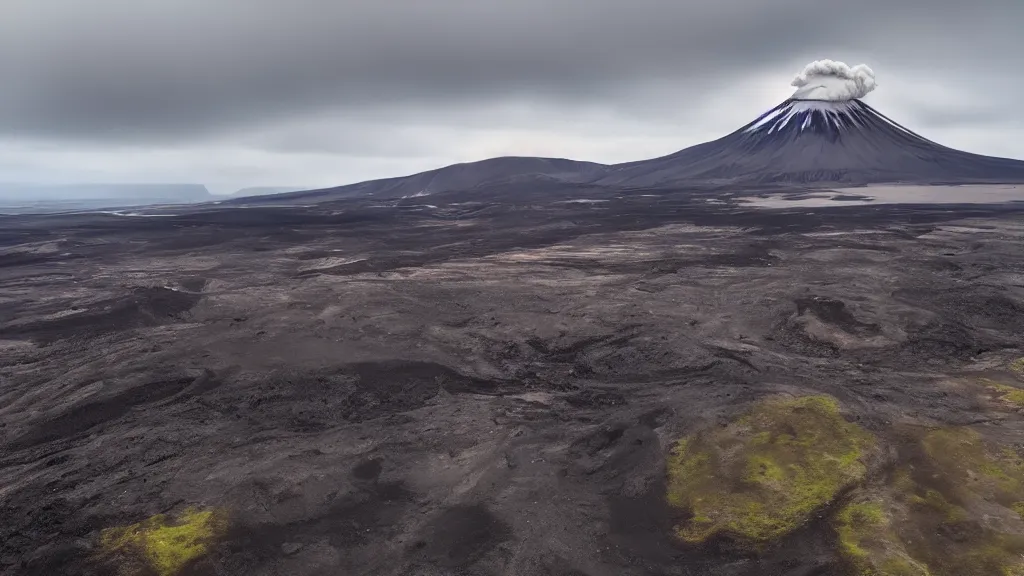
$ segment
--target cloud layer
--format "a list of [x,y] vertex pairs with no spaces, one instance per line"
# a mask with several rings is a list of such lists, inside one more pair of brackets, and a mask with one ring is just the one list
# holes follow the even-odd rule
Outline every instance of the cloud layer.
[[[1020,67],[1024,46],[1015,24],[1024,20],[1024,4],[1014,0],[985,0],[967,5],[949,0],[835,2],[827,8],[809,0],[726,0],[698,5],[662,0],[522,0],[348,1],[200,0],[94,0],[8,0],[0,23],[0,140],[0,178],[140,178],[223,182],[223,186],[337,183],[404,172],[501,153],[541,153],[606,161],[621,161],[668,152],[739,126],[786,96],[791,71],[820,56],[871,63],[885,79],[885,88],[871,94],[872,102],[921,132],[940,139],[942,129],[962,136],[966,125],[989,135],[987,148],[1023,152],[969,111],[999,110],[1007,132],[1021,119],[1013,100],[1023,81],[999,71]],[[918,103],[904,89],[924,76],[935,80],[940,69],[942,87],[964,99]],[[997,83],[973,88],[973,79],[983,75]],[[967,124],[940,126],[947,115]]]

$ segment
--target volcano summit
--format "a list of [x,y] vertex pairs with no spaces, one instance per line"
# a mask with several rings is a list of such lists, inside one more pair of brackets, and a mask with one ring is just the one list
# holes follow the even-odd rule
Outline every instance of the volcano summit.
[[717,140],[694,146],[664,157],[610,167],[601,183],[630,186],[659,186],[694,181],[746,184],[838,182],[852,184],[901,183],[926,184],[1010,182],[1024,182],[1024,161],[984,156],[952,149],[933,142],[911,131],[860,100],[876,86],[873,70],[863,65],[850,67],[840,62],[822,60],[810,64],[791,82],[797,89],[791,97],[740,129]]
[[827,183],[866,184],[887,183],[946,184],[1024,182],[1024,162],[963,152],[930,141],[897,123],[859,99],[839,101],[789,99],[738,130],[720,139],[689,148],[665,157],[611,167],[599,183],[622,186],[664,186],[696,181],[742,184]]

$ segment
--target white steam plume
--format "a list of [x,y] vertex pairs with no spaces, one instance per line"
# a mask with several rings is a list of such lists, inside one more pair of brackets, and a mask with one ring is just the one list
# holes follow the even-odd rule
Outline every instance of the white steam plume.
[[851,67],[844,63],[827,59],[811,62],[794,79],[790,84],[798,89],[792,95],[793,99],[814,100],[843,101],[861,98],[877,87],[873,70],[866,65],[862,64]]

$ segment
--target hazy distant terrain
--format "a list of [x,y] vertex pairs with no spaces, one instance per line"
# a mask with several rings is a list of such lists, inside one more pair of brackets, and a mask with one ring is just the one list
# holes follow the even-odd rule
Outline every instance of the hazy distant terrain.
[[44,211],[136,206],[158,204],[179,204],[209,201],[215,199],[202,184],[141,184],[0,184],[0,209],[10,212],[23,211]]

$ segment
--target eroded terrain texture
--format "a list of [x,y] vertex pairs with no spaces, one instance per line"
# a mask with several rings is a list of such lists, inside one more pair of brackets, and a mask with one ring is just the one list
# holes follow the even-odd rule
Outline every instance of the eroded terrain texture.
[[1019,209],[957,206],[753,210],[689,195],[681,198],[638,195],[595,202],[525,199],[515,204],[432,197],[379,205],[355,202],[313,208],[225,209],[157,217],[74,215],[4,219],[0,224],[0,568],[7,574],[137,574],[612,575],[1024,574],[1024,466],[1021,462],[1024,320],[1024,222]]

